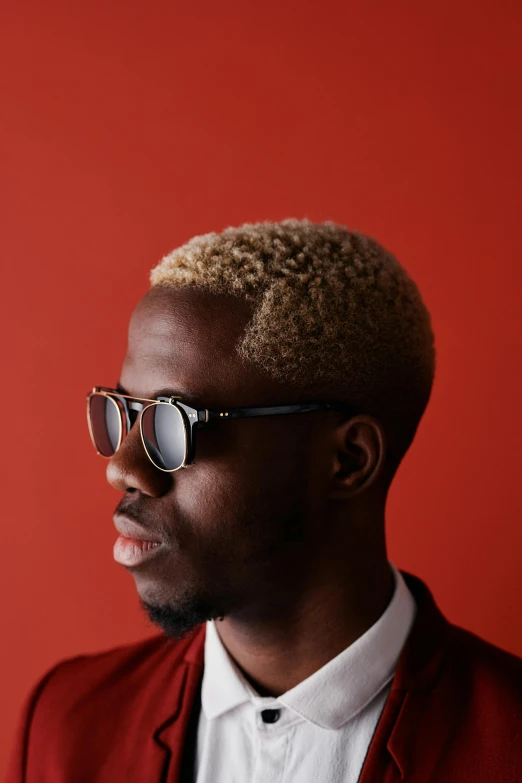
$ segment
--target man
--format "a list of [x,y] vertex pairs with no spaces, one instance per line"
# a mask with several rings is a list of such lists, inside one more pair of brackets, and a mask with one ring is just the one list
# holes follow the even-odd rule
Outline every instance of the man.
[[152,287],[135,308],[130,324],[128,348],[117,388],[96,387],[89,395],[89,427],[96,450],[108,459],[107,480],[123,494],[114,518],[119,535],[113,557],[132,573],[143,608],[164,633],[143,642],[61,662],[35,685],[25,705],[10,769],[9,783],[130,783],[193,781],[200,783],[392,783],[505,782],[522,781],[522,661],[451,624],[440,613],[427,587],[418,578],[401,572],[387,559],[384,526],[387,491],[429,401],[436,359],[431,321],[415,284],[393,256],[371,239],[331,223],[289,220],[251,225],[198,237],[171,253],[151,272]]

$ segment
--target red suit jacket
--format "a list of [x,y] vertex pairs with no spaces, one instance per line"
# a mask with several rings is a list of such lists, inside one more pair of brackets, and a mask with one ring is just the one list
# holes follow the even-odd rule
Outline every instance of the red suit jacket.
[[[182,754],[189,727],[194,725],[194,710],[203,671],[204,626],[200,626],[179,642],[163,635],[97,654],[62,661],[38,681],[27,698],[14,745],[7,783],[183,783]],[[358,783],[522,783],[522,660],[449,623],[439,611],[428,588],[416,577],[403,573],[419,607],[413,627],[401,654],[392,686],[366,758]]]

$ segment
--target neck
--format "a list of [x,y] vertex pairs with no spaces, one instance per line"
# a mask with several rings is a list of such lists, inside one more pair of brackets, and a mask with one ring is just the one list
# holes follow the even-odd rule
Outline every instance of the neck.
[[222,642],[247,679],[260,695],[279,696],[307,678],[363,635],[383,614],[393,595],[394,579],[383,545],[382,550],[372,557],[357,557],[351,565],[346,563],[345,549],[337,555],[338,563],[330,557],[326,568],[318,570],[305,591],[294,597],[288,589],[279,591],[279,600],[265,602],[264,610],[228,616],[215,624]]

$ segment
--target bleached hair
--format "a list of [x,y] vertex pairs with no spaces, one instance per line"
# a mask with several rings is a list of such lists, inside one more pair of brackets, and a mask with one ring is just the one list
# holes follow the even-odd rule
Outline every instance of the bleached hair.
[[393,255],[368,236],[331,222],[313,223],[308,220],[288,219],[278,223],[268,222],[248,224],[196,237],[167,255],[150,273],[151,286],[198,286],[214,292],[235,294],[254,302],[254,314],[236,348],[242,358],[255,364],[274,378],[289,382],[322,398],[347,402],[360,412],[378,417],[387,429],[394,471],[410,444],[429,400],[435,372],[435,347],[430,315],[415,283]]

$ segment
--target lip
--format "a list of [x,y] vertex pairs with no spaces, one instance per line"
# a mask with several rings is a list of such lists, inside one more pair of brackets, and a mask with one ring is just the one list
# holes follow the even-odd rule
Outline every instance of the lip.
[[115,515],[113,519],[116,529],[120,533],[113,547],[113,554],[114,560],[120,564],[128,567],[140,565],[154,557],[163,549],[164,542],[155,538],[134,521],[121,515]]
[[163,541],[146,530],[143,526],[126,516],[119,514],[115,514],[113,518],[114,524],[116,529],[121,536],[131,539],[137,539],[138,541],[158,543],[161,544]]

